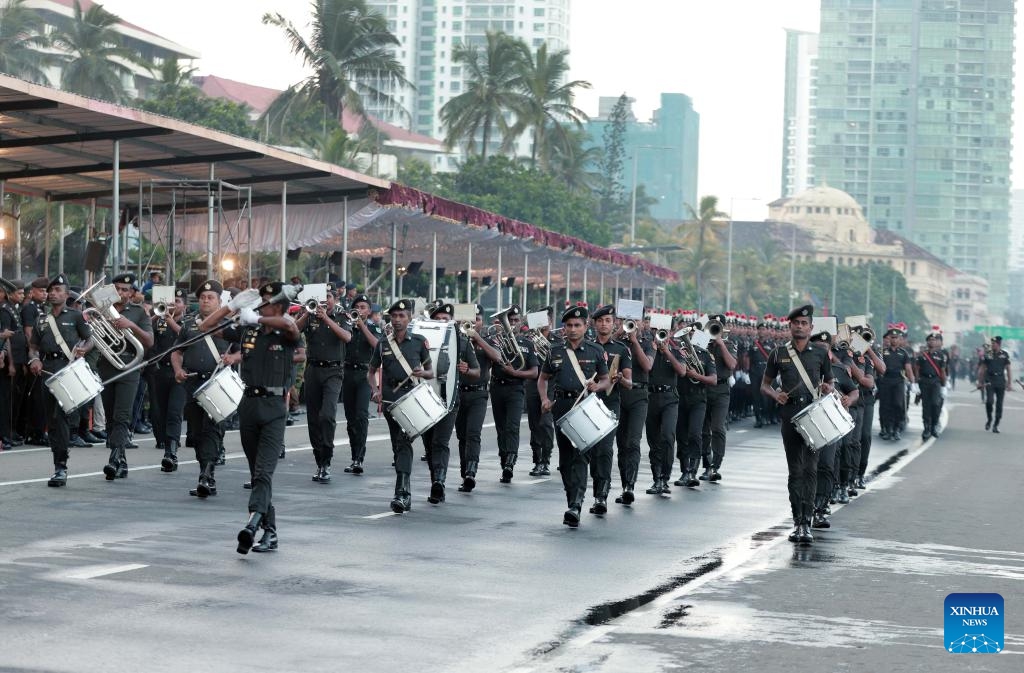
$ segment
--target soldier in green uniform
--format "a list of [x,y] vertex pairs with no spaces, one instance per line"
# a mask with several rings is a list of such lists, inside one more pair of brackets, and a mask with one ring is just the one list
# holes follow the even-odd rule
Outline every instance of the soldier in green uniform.
[[941,334],[934,332],[927,334],[925,349],[915,356],[913,363],[915,379],[920,389],[923,425],[922,442],[930,437],[938,438],[938,427],[942,405],[942,389],[945,387],[948,373],[948,356],[941,347]]
[[[46,293],[50,311],[39,315],[30,343],[29,366],[33,375],[37,377],[55,374],[75,359],[82,357],[91,350],[93,345],[90,340],[91,331],[81,312],[67,307],[68,283],[64,274],[58,274],[50,283]],[[66,412],[45,386],[41,386],[44,390],[51,448],[54,464],[54,473],[48,481],[48,486],[60,487],[65,485],[67,479],[68,445],[70,429]]]
[[1008,353],[1002,349],[1002,336],[996,336],[991,339],[990,349],[980,361],[977,371],[977,386],[983,389],[987,419],[985,430],[991,429],[993,433],[999,433],[999,426],[1002,416],[1004,395],[1008,389],[1012,390],[1012,386],[1008,387],[1007,382],[1012,381],[1011,364]]
[[350,310],[358,311],[359,317],[351,325],[352,340],[346,346],[344,366],[345,374],[342,384],[342,396],[352,462],[343,471],[354,474],[362,474],[366,451],[366,441],[368,430],[368,412],[371,391],[366,375],[372,353],[382,335],[380,327],[370,320],[371,303],[368,295],[360,294],[352,299]]
[[[525,401],[524,383],[537,379],[539,365],[533,343],[527,338],[519,333],[519,328],[521,309],[514,304],[507,313],[507,319],[513,331],[512,337],[522,354],[523,364],[517,368],[504,362],[501,357],[493,363],[491,378],[491,403],[498,443],[498,449],[502,470],[500,481],[505,484],[511,482],[518,455],[521,423]],[[497,347],[497,341],[491,338],[491,345]]]
[[458,439],[460,459],[460,470],[463,482],[459,488],[459,492],[471,492],[475,487],[480,453],[482,428],[488,407],[488,390],[492,363],[500,359],[500,355],[482,336],[484,325],[481,306],[477,304],[477,311],[473,329],[470,333],[470,338],[480,369],[480,376],[474,381],[460,382],[459,387],[460,402],[456,420],[456,435]]
[[711,340],[708,350],[714,356],[717,382],[708,388],[703,431],[703,458],[705,470],[700,479],[716,482],[721,479],[720,469],[725,453],[727,433],[726,428],[730,403],[730,392],[729,379],[737,365],[737,345],[727,340],[724,328],[726,316],[722,314],[710,316],[710,320],[718,320],[723,326],[722,332]]
[[900,330],[894,327],[886,332],[884,345],[881,356],[885,367],[885,373],[878,382],[879,412],[881,428],[880,438],[887,440],[899,440],[901,436],[901,426],[905,413],[905,384],[907,380],[914,382],[911,358],[907,351],[898,345],[902,334]]
[[616,443],[618,451],[618,467],[622,489],[622,493],[616,497],[615,502],[624,505],[631,505],[635,498],[635,484],[638,477],[641,458],[641,440],[648,410],[648,378],[653,365],[655,351],[653,341],[649,334],[644,331],[641,324],[637,324],[629,334],[619,328],[630,350],[633,383],[631,387],[620,391],[619,410],[619,423],[616,433]]
[[[175,379],[171,359],[173,355],[169,353],[149,366],[146,372],[150,403],[150,417],[157,446],[165,451],[160,465],[163,472],[173,472],[177,470],[177,452],[180,440],[181,418],[185,400]],[[154,344],[147,356],[151,357],[165,352],[176,343],[187,304],[187,292],[180,288],[175,290],[174,302],[166,307],[166,311],[162,316],[154,315],[152,321],[154,336]],[[178,434],[168,433],[176,430]]]
[[[593,325],[596,337],[595,342],[605,350],[609,371],[609,391],[598,393],[600,398],[605,405],[618,419],[620,414],[620,389],[627,390],[633,386],[631,350],[627,344],[612,338],[615,328],[615,306],[609,304],[596,309],[592,315]],[[603,439],[592,449],[590,459],[590,469],[593,485],[594,504],[590,509],[591,513],[602,516],[607,512],[607,499],[610,489],[615,437],[616,432],[612,432]]]
[[[385,414],[392,444],[396,475],[395,493],[390,505],[393,512],[402,513],[411,510],[411,493],[410,478],[412,467],[412,443],[401,427],[391,416],[390,405],[402,397],[421,381],[433,378],[428,344],[425,338],[408,330],[413,310],[413,301],[399,298],[389,309],[392,333],[379,341],[371,357],[366,377],[370,387],[372,400],[386,405]],[[382,371],[382,382],[379,388],[376,380],[378,371]]]
[[[572,409],[584,389],[591,393],[608,391],[610,382],[604,349],[596,343],[585,341],[584,337],[587,326],[588,312],[585,307],[575,306],[565,311],[562,316],[564,341],[553,345],[537,382],[538,390],[544,411],[552,411],[556,427],[556,439],[559,450],[559,469],[566,494],[568,508],[563,515],[563,523],[573,528],[578,527],[587,484],[587,467],[590,459],[588,454],[579,452],[558,426],[558,421]],[[553,395],[548,395],[548,382],[554,380]]]
[[687,364],[687,375],[678,377],[679,407],[675,435],[677,457],[680,461],[681,475],[674,485],[694,488],[701,485],[696,473],[701,461],[708,389],[717,385],[718,380],[715,359],[707,350],[690,345],[685,354],[681,350],[680,355],[688,355]]
[[682,360],[682,355],[667,335],[666,338],[655,338],[656,351],[651,371],[648,388],[650,392],[646,423],[646,430],[653,484],[645,492],[652,495],[670,495],[668,482],[671,473],[679,408],[678,384],[677,377],[686,377],[689,371]]

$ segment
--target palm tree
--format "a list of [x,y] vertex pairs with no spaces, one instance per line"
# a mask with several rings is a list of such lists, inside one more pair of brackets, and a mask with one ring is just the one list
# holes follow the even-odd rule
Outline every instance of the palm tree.
[[92,5],[87,12],[83,12],[79,0],[74,1],[74,17],[69,24],[55,33],[52,40],[53,46],[63,52],[62,59],[65,63],[61,79],[61,88],[75,93],[120,103],[126,102],[128,97],[123,81],[134,74],[125,63],[132,63],[151,70],[153,65],[144,60],[134,51],[122,46],[121,35],[113,28],[121,22],[120,18],[106,10],[102,5]]
[[148,92],[150,98],[158,98],[171,95],[184,88],[192,86],[192,78],[197,69],[193,67],[184,68],[175,56],[162,61],[157,73],[157,80],[150,88]]
[[482,138],[481,157],[486,159],[492,131],[495,126],[502,135],[502,145],[507,147],[511,130],[505,114],[516,109],[522,99],[516,88],[523,71],[522,64],[530,57],[525,43],[506,34],[487,32],[487,45],[482,51],[475,45],[459,44],[452,53],[452,62],[463,67],[466,75],[466,90],[446,103],[440,110],[440,118],[447,130],[445,141],[449,148],[465,141],[467,152],[475,152],[478,135]]
[[[689,267],[693,270],[694,278],[694,286],[697,294],[698,308],[702,308],[705,299],[704,286],[706,272],[710,269],[714,261],[712,255],[707,254],[708,237],[721,224],[720,220],[729,215],[718,210],[718,197],[710,195],[700,198],[699,210],[695,211],[688,203],[687,207],[691,216],[691,221],[682,223],[679,228],[679,233],[692,244],[687,247],[693,252]],[[696,241],[691,240],[696,237]]]
[[7,0],[0,9],[0,71],[32,82],[49,85],[49,79],[44,70],[46,66],[54,64],[57,59],[41,50],[49,44],[43,32],[44,23],[37,11],[24,5],[25,0]]
[[596,145],[586,146],[587,135],[585,131],[571,128],[562,128],[560,133],[551,133],[551,141],[548,145],[547,171],[566,186],[572,193],[595,193],[602,178],[598,169],[603,149]]
[[551,148],[548,143],[548,133],[552,133],[563,142],[570,128],[581,129],[588,116],[574,105],[575,89],[591,89],[591,84],[583,79],[563,83],[569,68],[567,48],[549,54],[546,42],[533,54],[527,54],[520,64],[522,70],[514,85],[520,94],[515,111],[518,120],[510,132],[513,139],[532,127],[533,141],[531,153],[531,166],[536,167],[539,160],[541,170],[546,169],[550,158]]
[[319,100],[334,119],[340,120],[345,107],[364,117],[363,98],[377,104],[392,103],[392,98],[386,89],[399,85],[411,86],[405,76],[404,69],[394,55],[394,49],[400,47],[400,42],[389,30],[384,16],[368,8],[364,0],[312,0],[313,33],[308,41],[293,24],[280,14],[265,13],[262,18],[263,23],[281,28],[291,45],[292,53],[301,57],[305,66],[314,70],[310,76],[293,87],[298,94],[310,100]]

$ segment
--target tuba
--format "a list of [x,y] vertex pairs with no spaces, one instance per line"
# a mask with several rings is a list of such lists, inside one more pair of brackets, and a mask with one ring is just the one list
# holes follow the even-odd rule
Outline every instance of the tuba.
[[516,369],[522,369],[525,365],[525,359],[516,340],[514,331],[508,319],[509,308],[489,316],[491,320],[497,320],[497,324],[492,334],[498,351],[502,357],[503,363]]
[[[121,317],[109,299],[109,292],[107,298],[94,298],[90,299],[90,295],[97,291],[105,280],[105,274],[94,284],[79,294],[82,301],[88,300],[93,305],[84,308],[83,314],[88,317],[91,330],[91,339],[95,347],[107,360],[111,365],[120,370],[129,370],[141,361],[144,355],[144,348],[131,331],[119,329],[112,323]],[[135,350],[133,359],[126,362],[123,357],[130,346]]]

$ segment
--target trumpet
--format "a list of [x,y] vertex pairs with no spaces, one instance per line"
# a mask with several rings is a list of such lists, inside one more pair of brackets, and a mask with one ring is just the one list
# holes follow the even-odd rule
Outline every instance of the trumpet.
[[154,304],[152,308],[152,312],[153,316],[157,317],[161,317],[165,316],[168,312],[168,308],[166,302],[159,302]]
[[462,334],[467,337],[470,337],[477,334],[474,323],[468,321],[458,322],[457,327]]
[[525,365],[525,359],[516,340],[515,333],[508,319],[509,308],[489,316],[491,320],[498,320],[493,335],[496,341],[496,346],[502,357],[503,363],[517,369],[522,369]]
[[360,315],[358,309],[350,309],[345,315],[350,321],[354,323],[360,319]]
[[622,324],[622,329],[625,334],[629,335],[636,331],[638,327],[635,320],[629,319],[631,320],[625,320]]
[[717,320],[709,320],[707,324],[704,328],[713,339],[715,339],[719,337],[726,338],[729,332],[721,322]]
[[315,298],[309,298],[303,305],[306,312],[312,315],[315,315],[321,307],[325,307],[327,302],[321,302]]
[[[145,349],[130,330],[117,328],[114,324],[121,316],[112,304],[103,307],[89,306],[83,309],[83,315],[87,317],[91,331],[91,339],[95,347],[107,360],[111,365],[120,370],[127,370],[136,366],[143,358]],[[99,280],[79,295],[83,301],[106,281],[104,275]],[[132,359],[126,362],[123,357],[130,346],[135,351]]]
[[669,331],[666,329],[658,329],[655,334],[655,341],[660,342],[658,343],[664,342],[669,339]]

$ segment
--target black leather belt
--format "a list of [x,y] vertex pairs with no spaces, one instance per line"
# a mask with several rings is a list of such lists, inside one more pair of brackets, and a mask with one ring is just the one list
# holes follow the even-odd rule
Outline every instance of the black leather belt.
[[668,392],[674,390],[676,386],[668,385],[648,385],[648,391],[657,393],[664,392]]
[[286,393],[286,389],[282,387],[277,387],[247,386],[244,390],[244,396],[253,398],[264,397],[281,397]]
[[191,378],[203,381],[207,380],[211,378],[214,372],[207,373],[189,372],[190,378]]
[[344,362],[344,368],[346,369],[357,370],[368,371],[368,365],[356,363]]
[[328,368],[337,367],[341,365],[343,361],[332,361],[317,360],[313,361],[310,361],[310,364],[316,367],[323,368]]
[[511,379],[507,380],[501,379],[492,379],[492,383],[496,385],[501,385],[505,386],[514,385],[522,385],[524,380],[518,379]]
[[458,390],[465,392],[481,391],[485,391],[489,388],[487,384],[477,384],[473,385],[460,385]]
[[555,391],[554,396],[555,399],[575,399],[579,397],[582,393],[582,391],[575,392],[567,391]]
[[69,359],[62,353],[46,353],[41,356],[41,360],[58,360],[56,359],[65,360]]

